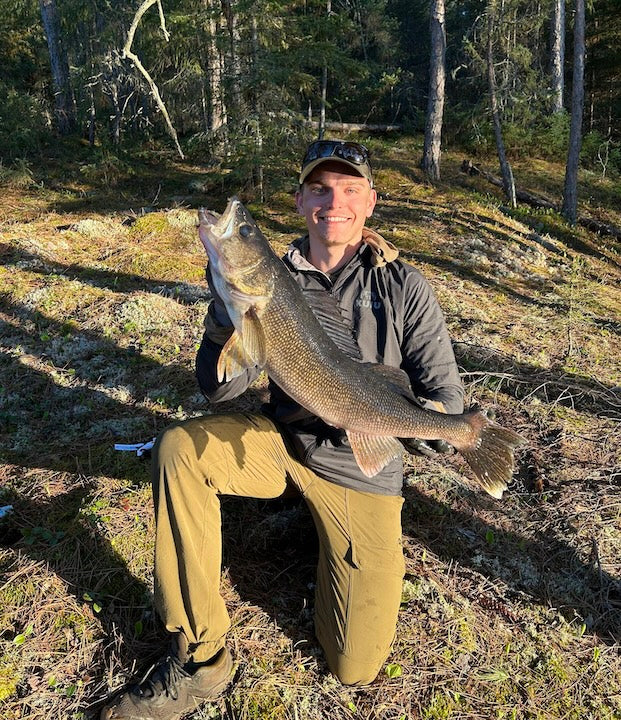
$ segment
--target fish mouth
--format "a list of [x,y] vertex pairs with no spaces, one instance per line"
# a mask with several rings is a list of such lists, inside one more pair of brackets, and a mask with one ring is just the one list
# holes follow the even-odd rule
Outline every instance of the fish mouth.
[[237,228],[238,212],[239,208],[243,206],[240,200],[235,196],[230,198],[224,211],[220,214],[202,207],[198,209],[199,221],[199,234],[207,249],[210,260],[217,262],[224,271],[244,275],[255,269],[261,262],[261,258],[245,266],[239,266],[239,258],[235,258],[234,263],[227,259],[227,255],[223,250],[224,245],[234,234]]
[[241,203],[236,197],[231,197],[223,213],[219,214],[205,208],[201,207],[198,212],[199,216],[199,224],[205,228],[210,236],[214,236],[219,240],[226,240],[233,234],[237,210]]

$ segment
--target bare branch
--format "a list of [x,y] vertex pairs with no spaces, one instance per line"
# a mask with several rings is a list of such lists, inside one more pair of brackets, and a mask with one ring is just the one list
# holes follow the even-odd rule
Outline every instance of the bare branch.
[[163,11],[161,4],[161,0],[145,0],[138,9],[128,32],[128,36],[122,51],[123,57],[129,58],[138,70],[144,77],[149,85],[153,96],[164,118],[170,134],[173,139],[178,153],[181,159],[186,159],[179,143],[176,131],[171,121],[165,105],[162,99],[158,88],[148,72],[144,67],[136,54],[132,52],[131,48],[135,34],[142,17],[149,8],[157,3],[159,10],[161,24],[161,28],[167,41],[169,40],[169,34],[166,29]]

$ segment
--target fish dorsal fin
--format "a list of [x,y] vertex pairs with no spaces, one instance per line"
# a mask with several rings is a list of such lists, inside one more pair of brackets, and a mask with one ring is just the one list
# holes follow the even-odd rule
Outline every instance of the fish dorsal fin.
[[365,476],[372,477],[376,475],[390,462],[403,454],[403,447],[397,439],[389,436],[374,436],[347,430],[347,436],[355,458],[358,465]]
[[336,298],[326,290],[322,288],[303,288],[304,297],[325,332],[341,351],[354,360],[362,360],[361,352],[354,337],[353,329],[347,319],[342,315]]
[[405,398],[413,404],[422,408],[423,406],[415,396],[412,390],[409,377],[405,371],[401,369],[381,364],[365,363],[364,367],[378,376],[395,392]]

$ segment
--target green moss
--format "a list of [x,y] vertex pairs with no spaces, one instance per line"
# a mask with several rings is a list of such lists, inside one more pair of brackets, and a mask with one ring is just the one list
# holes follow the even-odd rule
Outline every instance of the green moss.
[[423,720],[448,720],[455,716],[455,712],[462,710],[461,705],[461,699],[458,693],[451,693],[450,696],[443,692],[434,694],[428,706],[422,710],[422,716]]
[[82,615],[75,612],[64,612],[62,611],[56,615],[53,626],[55,630],[63,629],[67,628],[72,630],[77,634],[81,634],[87,626],[87,619]]
[[158,234],[171,232],[171,228],[164,213],[148,213],[148,214],[138,217],[129,234],[132,239],[139,239],[154,233]]
[[16,694],[17,686],[21,679],[18,663],[13,659],[4,655],[0,657],[0,702],[7,699]]
[[458,622],[459,642],[460,649],[467,652],[474,652],[478,646],[476,636],[474,629],[475,624],[474,620],[470,622],[465,618],[460,618]]
[[26,606],[31,599],[35,597],[37,593],[37,589],[34,583],[28,579],[24,579],[20,582],[12,582],[8,584],[0,590],[0,608],[7,608],[19,606]]

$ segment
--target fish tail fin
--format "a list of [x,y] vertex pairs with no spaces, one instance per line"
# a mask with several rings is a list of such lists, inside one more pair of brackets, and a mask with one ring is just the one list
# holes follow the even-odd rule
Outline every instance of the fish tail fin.
[[505,428],[491,421],[482,413],[477,410],[466,415],[466,420],[473,430],[475,441],[468,448],[459,448],[460,452],[469,465],[482,487],[493,497],[500,499],[512,476],[515,465],[514,450],[525,443],[524,439],[511,429]]

